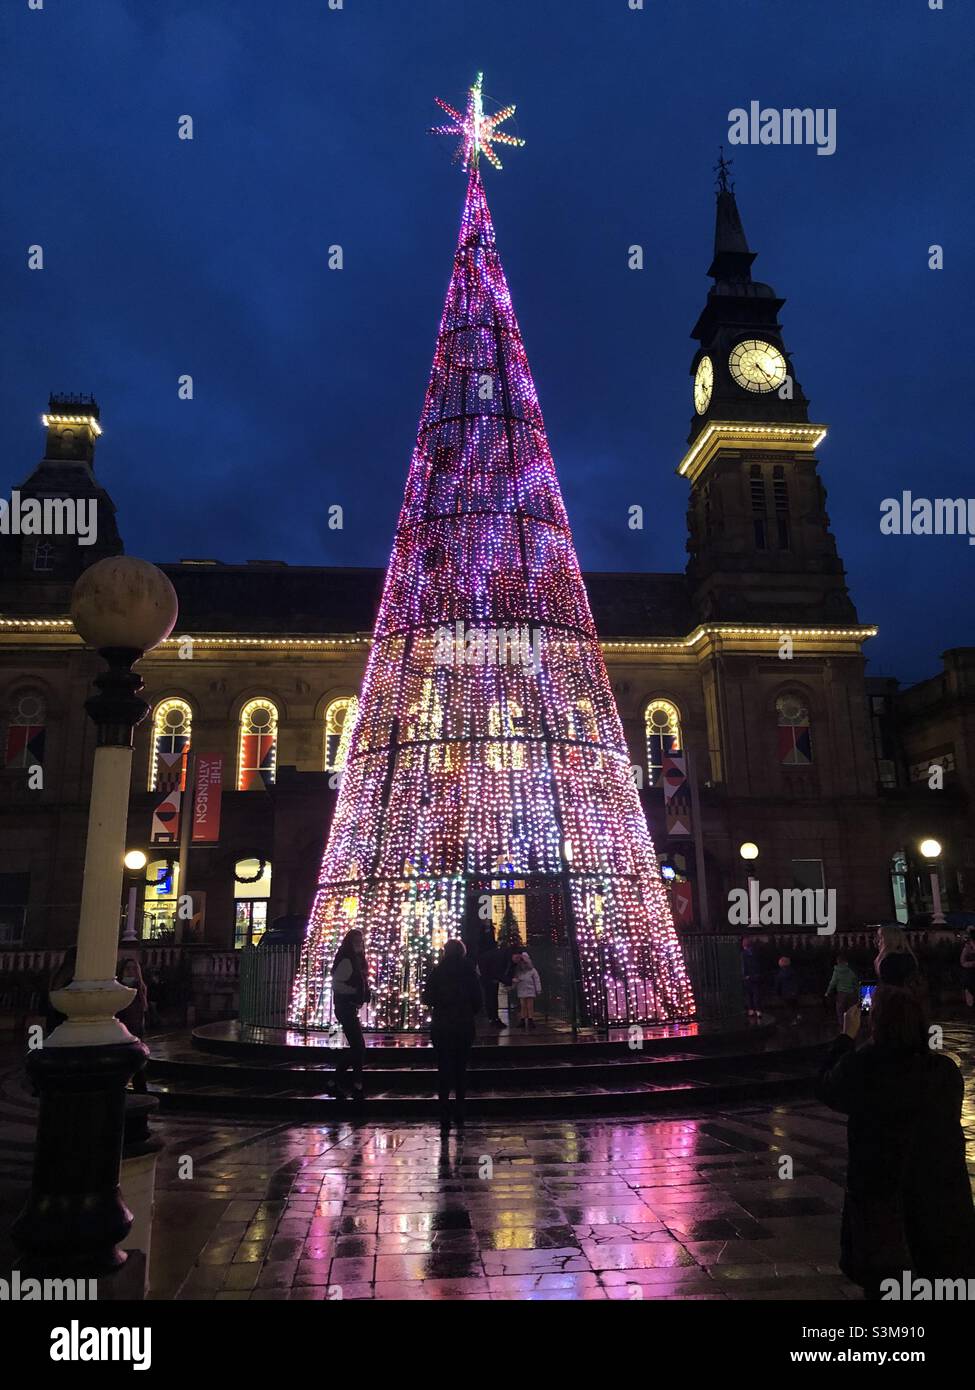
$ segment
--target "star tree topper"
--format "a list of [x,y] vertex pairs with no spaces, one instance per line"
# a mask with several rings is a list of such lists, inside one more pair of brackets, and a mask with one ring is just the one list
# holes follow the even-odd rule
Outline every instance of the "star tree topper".
[[465,168],[477,168],[481,152],[497,170],[502,168],[501,160],[491,147],[495,143],[516,147],[524,146],[524,140],[498,130],[499,126],[514,114],[516,107],[512,104],[490,116],[484,113],[482,89],[483,74],[479,72],[469,91],[466,111],[463,115],[438,97],[435,102],[452,118],[452,123],[432,128],[430,133],[461,137],[456,157],[462,160]]

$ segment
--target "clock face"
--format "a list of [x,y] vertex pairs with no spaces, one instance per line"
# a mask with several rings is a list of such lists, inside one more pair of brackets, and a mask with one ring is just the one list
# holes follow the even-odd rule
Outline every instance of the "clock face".
[[765,341],[752,339],[738,343],[731,352],[729,362],[731,372],[738,385],[748,391],[764,393],[777,389],[786,381],[787,366],[783,355],[779,349]]
[[707,409],[711,399],[714,379],[714,368],[710,357],[706,355],[700,360],[696,371],[694,383],[694,401],[696,410],[699,415],[703,415]]

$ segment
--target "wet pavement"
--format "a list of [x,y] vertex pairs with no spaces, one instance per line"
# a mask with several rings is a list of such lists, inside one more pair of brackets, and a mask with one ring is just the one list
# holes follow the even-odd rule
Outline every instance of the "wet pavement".
[[[363,1299],[859,1299],[861,1294],[835,1267],[845,1158],[845,1121],[813,1101],[671,1113],[657,1118],[621,1117],[479,1120],[444,1138],[432,1123],[335,1122],[318,1125],[163,1115],[153,1127],[165,1144],[158,1168],[151,1266],[151,1297],[210,1300]],[[0,1110],[0,1175],[3,1231],[22,1200],[29,1169],[29,1118],[12,1072],[7,1073]],[[969,1082],[964,1119],[975,1173],[975,1115],[971,1087],[975,1031],[967,1024],[948,1027],[944,1045],[962,1062]]]

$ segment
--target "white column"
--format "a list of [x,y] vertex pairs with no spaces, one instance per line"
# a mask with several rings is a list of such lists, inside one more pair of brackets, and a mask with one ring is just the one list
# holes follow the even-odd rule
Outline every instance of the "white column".
[[134,990],[120,984],[116,978],[119,930],[119,915],[132,760],[132,747],[102,746],[95,750],[85,861],[75,980],[66,988],[52,993],[52,1004],[68,1018],[45,1040],[45,1047],[116,1044],[132,1041],[132,1034],[113,1016],[136,996]]

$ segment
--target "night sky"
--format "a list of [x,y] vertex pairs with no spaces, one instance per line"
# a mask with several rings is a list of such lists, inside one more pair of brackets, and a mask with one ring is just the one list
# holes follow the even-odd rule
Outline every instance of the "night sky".
[[[442,117],[435,94],[458,106],[480,68],[489,109],[516,101],[515,131],[528,141],[483,175],[583,568],[673,571],[684,567],[686,483],[675,475],[692,414],[689,333],[706,296],[713,229],[713,165],[737,105],[837,107],[838,149],[828,158],[805,146],[732,149],[738,202],[756,261],[753,273],[787,298],[781,321],[815,420],[831,426],[820,456],[832,522],[861,619],[882,629],[868,649],[872,671],[914,680],[936,672],[940,651],[975,641],[970,597],[975,551],[962,537],[881,537],[879,501],[904,489],[932,498],[975,494],[968,427],[972,400],[972,11],[960,1],[894,0],[852,6],[849,0],[648,0],[640,13],[623,0],[349,0],[336,12],[323,0],[46,0],[42,11],[7,0],[0,21],[4,59],[2,285],[3,496],[25,478],[42,452],[40,417],[50,390],[94,392],[103,411],[97,473],[116,501],[127,551],[150,558],[282,559],[303,564],[386,565],[453,256],[465,185],[450,141],[425,134]],[[626,509],[643,503],[648,528],[630,532]],[[44,245],[45,270],[27,270],[27,246]],[[645,246],[645,271],[626,268],[631,243]],[[195,400],[177,400],[177,377],[193,374]],[[345,506],[345,531],[327,529],[330,504]],[[927,269],[930,244],[945,245],[945,270]],[[329,244],[343,245],[345,269],[328,270]],[[194,117],[193,142],[176,138],[180,115]]]

